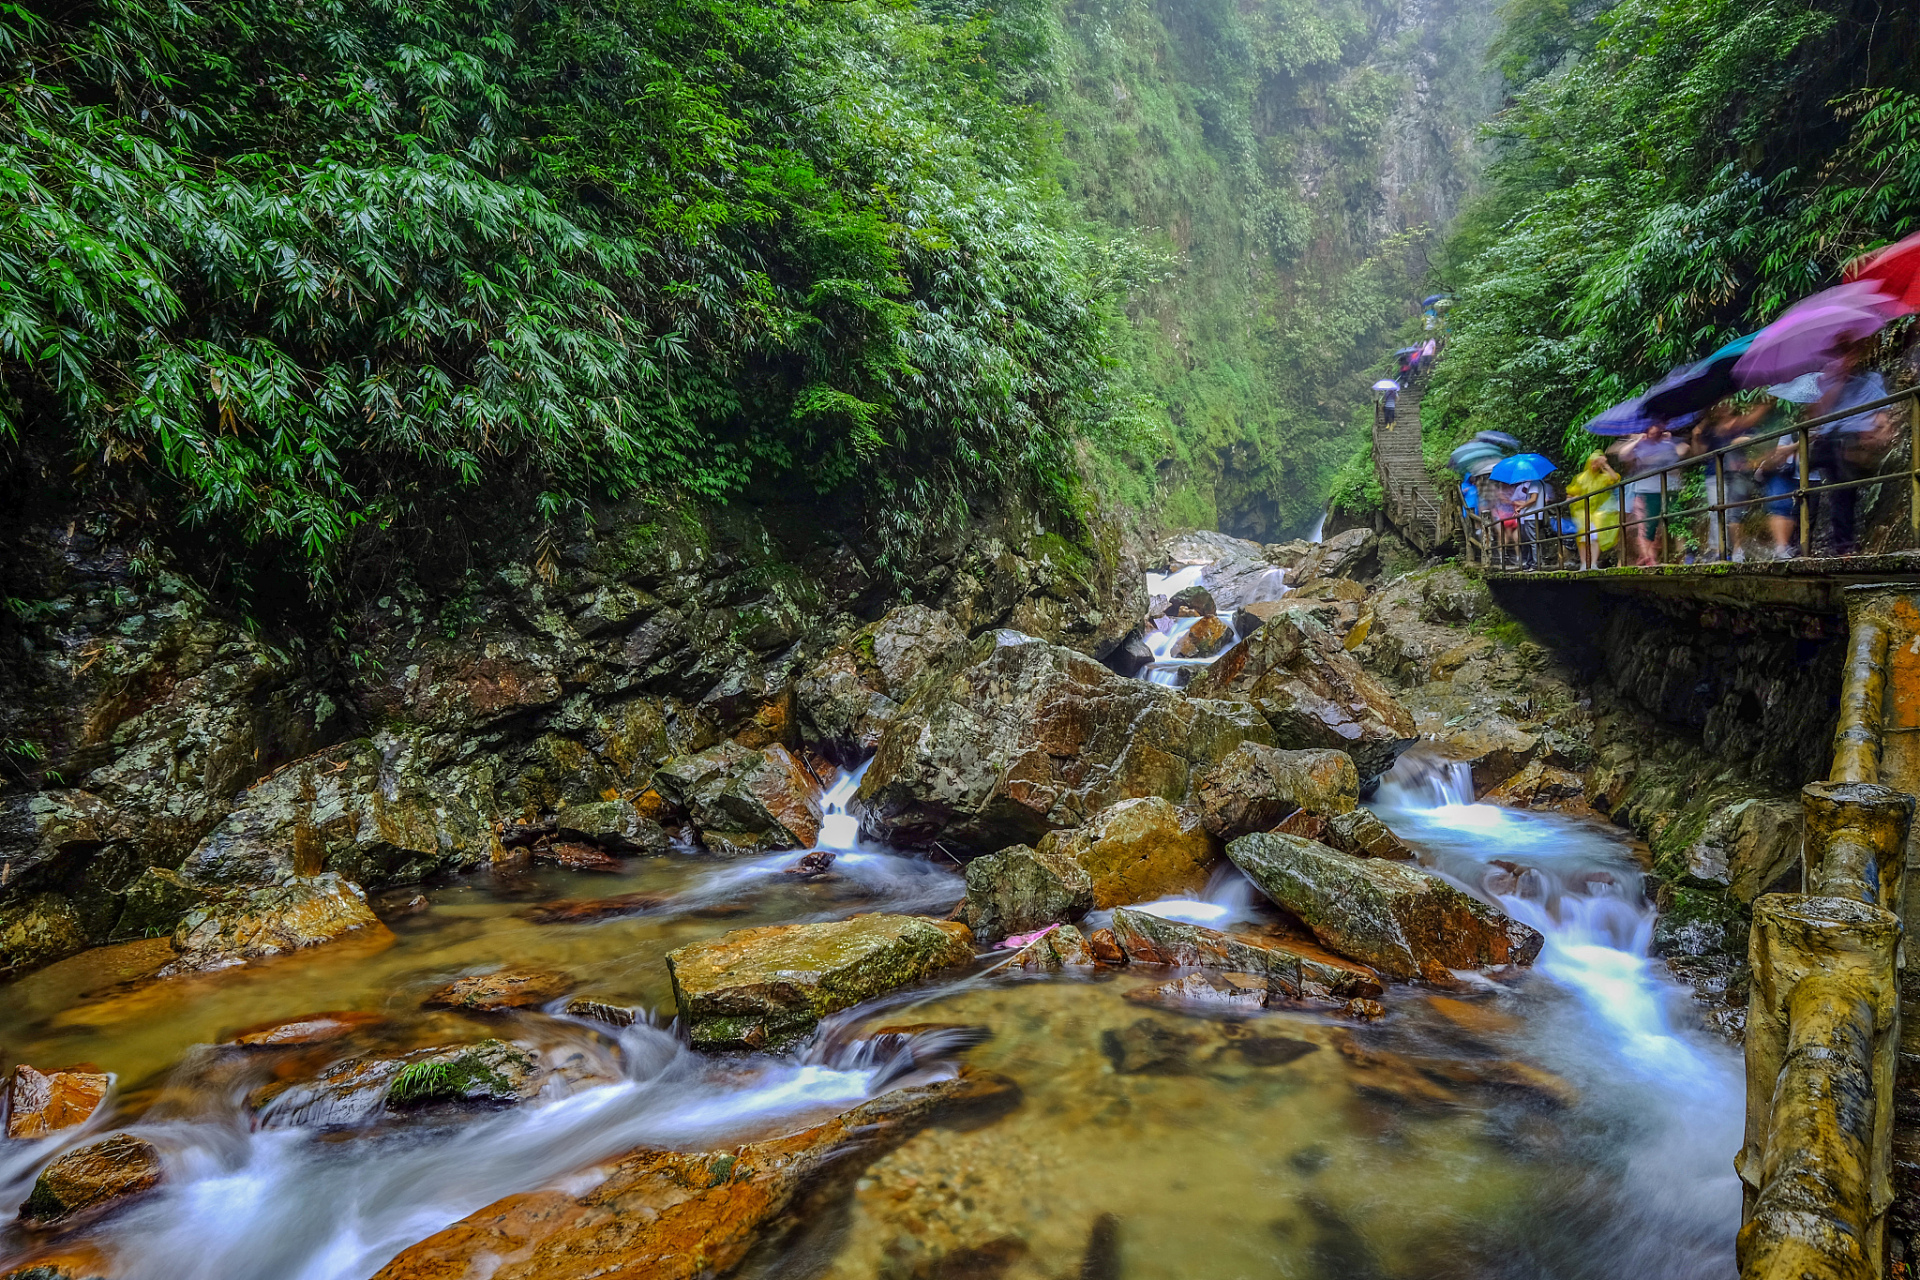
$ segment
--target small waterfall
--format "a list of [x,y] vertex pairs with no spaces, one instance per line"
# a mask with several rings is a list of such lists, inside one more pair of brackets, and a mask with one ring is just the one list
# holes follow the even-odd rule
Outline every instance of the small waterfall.
[[[1261,913],[1255,904],[1262,900],[1252,883],[1230,863],[1223,862],[1213,873],[1199,898],[1166,898],[1136,905],[1131,909],[1162,918],[1224,930],[1235,924],[1261,919]],[[1104,927],[1103,920],[1091,927]]]
[[859,848],[859,818],[847,808],[871,762],[870,758],[851,771],[842,771],[822,797],[823,818],[816,844],[817,848],[836,851],[849,851]]
[[1316,520],[1306,539],[1313,544],[1319,544],[1323,542],[1323,531],[1329,515],[1328,511],[1323,511]]

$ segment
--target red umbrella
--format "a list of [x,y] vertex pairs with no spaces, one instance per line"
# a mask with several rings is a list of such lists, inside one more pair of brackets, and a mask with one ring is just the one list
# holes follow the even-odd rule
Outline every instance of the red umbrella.
[[1823,370],[1839,353],[1841,346],[1876,333],[1894,316],[1910,310],[1895,299],[1853,283],[1828,290],[1797,303],[1756,336],[1747,351],[1733,367],[1734,382],[1746,388],[1784,382],[1804,374]]
[[1877,284],[1879,291],[1905,303],[1910,310],[1920,310],[1920,232],[1891,245],[1855,259],[1846,269],[1843,278],[1846,282],[1869,281]]

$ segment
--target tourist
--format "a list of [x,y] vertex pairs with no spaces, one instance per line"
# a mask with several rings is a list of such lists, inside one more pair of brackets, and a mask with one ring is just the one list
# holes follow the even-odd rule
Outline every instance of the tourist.
[[1720,535],[1722,514],[1709,509],[1707,521],[1707,547],[1713,559],[1745,560],[1741,524],[1752,509],[1747,505],[1756,494],[1751,462],[1737,446],[1745,444],[1771,409],[1764,399],[1744,410],[1737,410],[1731,401],[1723,401],[1710,410],[1705,421],[1694,431],[1695,452],[1710,452],[1729,447],[1731,451],[1705,460],[1709,505],[1723,505],[1729,548],[1723,548]]
[[1628,493],[1634,505],[1633,518],[1627,525],[1629,550],[1638,566],[1650,566],[1666,561],[1669,549],[1670,518],[1662,508],[1677,496],[1680,479],[1677,475],[1662,479],[1662,471],[1679,463],[1688,454],[1685,446],[1673,438],[1665,421],[1655,420],[1642,433],[1626,438],[1617,449],[1622,460],[1629,468]]
[[[1891,415],[1885,410],[1852,415],[1814,430],[1810,444],[1811,464],[1827,483],[1845,482],[1873,475],[1894,438]],[[1846,343],[1833,365],[1821,375],[1822,396],[1811,406],[1810,414],[1816,418],[1887,397],[1887,385],[1880,372],[1864,369],[1868,341]],[[1830,490],[1830,555],[1846,556],[1856,554],[1855,519],[1859,487]]]
[[1621,477],[1608,463],[1604,452],[1595,449],[1588,457],[1582,469],[1567,486],[1577,537],[1581,570],[1599,569],[1601,556],[1614,545],[1618,532]]

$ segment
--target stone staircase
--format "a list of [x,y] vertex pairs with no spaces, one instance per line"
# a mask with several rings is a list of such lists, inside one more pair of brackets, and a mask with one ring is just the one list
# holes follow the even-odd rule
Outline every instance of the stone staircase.
[[1387,520],[1406,541],[1422,552],[1429,552],[1447,539],[1453,520],[1451,508],[1434,488],[1423,461],[1420,404],[1426,381],[1423,377],[1409,384],[1399,393],[1395,423],[1387,424],[1380,406],[1376,403],[1373,431],[1373,455],[1376,474],[1384,491]]

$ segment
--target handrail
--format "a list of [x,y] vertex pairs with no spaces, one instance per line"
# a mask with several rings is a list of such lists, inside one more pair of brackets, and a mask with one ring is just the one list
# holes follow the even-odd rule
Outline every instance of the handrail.
[[[1812,483],[1811,439],[1822,427],[1881,411],[1905,401],[1909,407],[1905,436],[1909,443],[1920,437],[1920,385],[1812,419],[1744,436],[1739,440],[1664,466],[1637,472],[1593,494],[1564,499],[1516,514],[1520,526],[1514,539],[1501,539],[1490,515],[1465,510],[1457,486],[1451,486],[1452,505],[1461,517],[1468,561],[1492,567],[1513,570],[1567,567],[1569,543],[1583,534],[1561,532],[1563,520],[1572,521],[1577,510],[1585,518],[1573,523],[1589,537],[1609,528],[1651,528],[1705,515],[1713,522],[1708,543],[1722,561],[1733,558],[1728,514],[1783,499],[1787,494],[1759,495],[1727,501],[1727,466],[1719,460],[1789,437],[1795,437],[1796,484],[1792,493],[1801,555],[1811,555],[1814,513],[1811,499],[1820,494],[1891,482],[1905,473],[1910,491],[1910,520],[1916,540],[1920,540],[1920,450],[1910,448],[1905,468]],[[1677,500],[1688,479],[1676,473],[1713,463],[1714,500],[1679,510],[1669,510],[1669,496]],[[1635,495],[1633,487],[1658,477],[1660,485],[1660,513],[1643,519],[1626,509],[1605,510],[1605,503],[1618,498],[1622,509]],[[1545,563],[1550,550],[1554,563]]]

